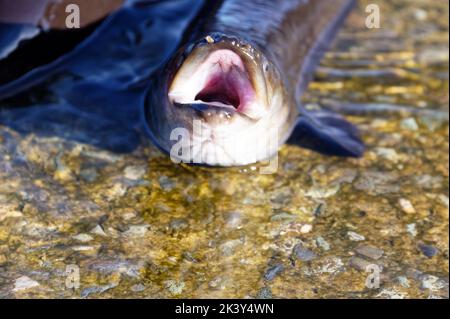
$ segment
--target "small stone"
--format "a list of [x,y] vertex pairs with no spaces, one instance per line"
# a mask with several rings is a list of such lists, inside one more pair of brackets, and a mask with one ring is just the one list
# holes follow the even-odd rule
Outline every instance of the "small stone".
[[183,281],[167,280],[169,281],[165,281],[164,284],[165,288],[173,295],[180,295],[183,291],[185,287],[185,283]]
[[168,177],[166,176],[161,176],[159,179],[159,183],[161,187],[163,190],[168,192],[173,190],[175,187],[176,183]]
[[91,246],[88,246],[80,245],[78,246],[74,246],[71,248],[75,251],[88,251],[95,250],[95,247]]
[[400,157],[396,151],[395,149],[378,147],[380,148],[378,148],[375,149],[375,153],[379,156],[390,161],[394,163],[398,163],[400,159]]
[[416,211],[412,203],[407,199],[402,198],[399,200],[399,204],[403,211],[408,214],[415,214],[416,212]]
[[329,251],[330,249],[330,244],[322,237],[320,236],[316,238],[316,242],[317,246],[318,246],[325,251]]
[[431,245],[421,244],[419,244],[419,248],[424,255],[429,258],[431,258],[435,256],[439,253],[439,250],[435,247]]
[[135,292],[141,292],[145,290],[145,285],[141,284],[135,284],[137,285],[133,285],[131,288],[132,291]]
[[226,213],[225,218],[226,225],[228,228],[235,229],[239,229],[242,225],[242,214],[238,212],[231,212],[227,214]]
[[383,289],[376,297],[380,298],[395,299],[404,299],[406,296],[406,294],[401,292],[399,292],[393,289]]
[[439,198],[443,204],[444,205],[448,208],[449,208],[449,197],[445,195],[439,195]]
[[170,229],[176,231],[180,231],[185,229],[188,228],[189,224],[187,220],[185,219],[174,219],[170,222],[169,227]]
[[147,172],[147,170],[145,166],[127,166],[124,170],[124,174],[125,178],[132,180],[142,180]]
[[96,169],[92,168],[89,168],[81,170],[79,174],[81,178],[87,182],[91,183],[95,181],[98,177],[99,174],[98,173]]
[[88,242],[94,239],[93,238],[93,237],[87,234],[82,233],[72,237],[74,239],[81,242]]
[[354,256],[354,257],[351,258],[349,262],[350,266],[358,270],[359,271],[365,271],[367,270],[369,266],[373,265],[373,263],[359,257]]
[[271,289],[268,287],[264,287],[258,292],[257,299],[272,299],[273,297]]
[[348,231],[347,234],[350,240],[353,241],[364,241],[365,239],[365,237],[364,236],[352,231]]
[[285,212],[281,212],[276,214],[275,214],[271,217],[271,221],[276,221],[274,222],[283,221],[292,221],[298,218],[294,215],[290,213]]
[[98,225],[94,227],[90,232],[93,234],[106,237],[107,235],[104,231],[101,225]]
[[400,285],[405,288],[410,288],[410,284],[408,278],[405,276],[400,276],[398,277],[397,278],[397,279]]
[[305,195],[314,199],[323,199],[331,197],[335,195],[339,192],[340,188],[340,184],[336,184],[328,186],[321,187],[323,186],[316,186],[307,191]]
[[267,269],[264,275],[264,279],[268,281],[270,281],[274,279],[277,275],[284,271],[284,266],[281,264],[277,264]]
[[414,237],[417,236],[418,232],[417,233],[416,225],[415,223],[411,223],[406,225],[406,229],[409,234]]
[[129,226],[128,230],[123,233],[123,234],[125,237],[136,238],[144,237],[148,231],[149,225],[131,225],[133,226]]
[[418,131],[419,129],[419,127],[415,119],[413,118],[408,118],[401,121],[401,127],[404,129],[412,131]]
[[444,289],[448,289],[448,283],[445,281],[437,277],[432,275],[424,274],[421,279],[421,288],[423,289],[427,289],[431,291],[438,291]]
[[294,256],[298,259],[304,262],[306,262],[311,261],[317,257],[317,255],[312,251],[304,247],[300,244],[299,244],[294,247],[293,252]]
[[23,276],[16,279],[13,290],[15,292],[21,291],[29,289],[40,286],[40,284],[36,281],[26,276]]
[[309,224],[306,224],[302,225],[300,229],[300,233],[305,234],[310,233],[312,231],[313,227],[313,226]]
[[221,251],[223,256],[227,257],[232,256],[235,252],[236,248],[242,244],[241,240],[236,239],[234,240],[230,240],[224,243],[220,246]]
[[215,278],[208,283],[208,286],[213,289],[224,289],[225,287],[224,283],[224,279],[220,276],[219,276]]
[[384,252],[383,250],[377,248],[372,246],[368,246],[364,245],[365,246],[360,246],[354,251],[360,255],[374,260],[378,260],[379,259],[383,256]]

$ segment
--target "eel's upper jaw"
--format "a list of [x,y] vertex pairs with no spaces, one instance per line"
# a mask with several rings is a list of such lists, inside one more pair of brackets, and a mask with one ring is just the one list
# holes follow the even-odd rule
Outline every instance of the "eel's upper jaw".
[[[267,97],[265,91],[259,88],[263,86],[257,82],[265,79],[253,69],[256,68],[247,68],[246,63],[239,55],[230,49],[218,49],[209,51],[205,58],[190,56],[183,64],[175,76],[173,81],[170,86],[168,96],[171,103],[175,104],[187,104],[200,103],[232,110],[253,119],[257,120],[265,116],[268,112],[267,101]],[[191,55],[196,55],[194,51]]]

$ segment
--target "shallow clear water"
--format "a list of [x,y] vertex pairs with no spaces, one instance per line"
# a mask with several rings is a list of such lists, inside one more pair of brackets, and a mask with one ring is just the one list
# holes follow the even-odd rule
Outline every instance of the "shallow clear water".
[[[400,0],[394,3],[382,0],[382,29],[368,30],[364,25],[366,1],[361,1],[322,63],[304,99],[306,106],[336,108],[352,105],[358,109],[370,105],[373,112],[350,117],[360,128],[370,149],[361,160],[327,157],[292,146],[282,147],[278,172],[272,175],[259,175],[257,168],[215,169],[175,165],[148,142],[139,131],[139,93],[151,72],[175,46],[182,30],[195,10],[190,1],[155,3],[146,8],[149,20],[125,30],[109,30],[100,45],[94,46],[64,72],[0,108],[0,297],[85,297],[90,298],[129,297],[162,298],[195,297],[349,298],[448,297],[448,174],[449,168],[448,103],[448,1]],[[373,289],[366,286],[366,265],[382,266],[381,287]],[[66,275],[67,265],[79,268],[80,288],[71,289]],[[107,46],[108,37],[119,39],[124,46]],[[122,57],[131,63],[115,63]],[[399,108],[416,112],[398,112]]]

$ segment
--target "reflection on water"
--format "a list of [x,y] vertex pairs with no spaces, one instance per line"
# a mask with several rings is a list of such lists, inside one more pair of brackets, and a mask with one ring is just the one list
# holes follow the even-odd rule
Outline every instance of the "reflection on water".
[[[448,81],[448,5],[446,1],[403,0],[394,2],[382,1],[382,29],[376,30],[364,29],[364,0],[354,12],[333,48],[324,59],[305,98],[307,107],[345,108],[362,130],[370,150],[362,160],[327,157],[291,146],[285,146],[280,153],[280,167],[275,175],[260,175],[255,167],[235,169],[213,169],[174,165],[140,134],[138,105],[145,80],[161,59],[174,47],[186,20],[172,18],[185,16],[192,1],[156,3],[145,8],[146,19],[133,19],[134,25],[127,30],[113,28],[65,72],[53,78],[44,86],[14,100],[0,110],[0,295],[6,297],[259,297],[263,298],[330,297],[448,297]],[[365,268],[370,263],[382,267],[381,288],[367,289]],[[66,265],[76,265],[80,270],[81,286],[76,290],[66,289],[65,282]],[[361,108],[371,109],[371,114],[361,114]],[[112,38],[124,45],[109,45]],[[398,112],[413,108],[416,112]]]

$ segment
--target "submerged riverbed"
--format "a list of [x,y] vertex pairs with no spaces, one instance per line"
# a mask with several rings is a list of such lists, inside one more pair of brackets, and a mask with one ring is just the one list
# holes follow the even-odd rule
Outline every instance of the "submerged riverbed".
[[[448,2],[417,0],[381,1],[381,29],[365,29],[365,5],[374,2],[364,0],[350,17],[331,50],[325,57],[305,98],[305,104],[311,108],[324,107],[333,109],[371,107],[371,114],[355,114],[349,118],[361,128],[368,150],[363,159],[343,159],[323,156],[294,146],[284,146],[280,153],[278,171],[271,175],[260,175],[257,167],[217,169],[175,165],[134,128],[121,129],[118,123],[108,121],[108,111],[94,116],[99,119],[90,124],[90,108],[73,110],[41,88],[0,107],[0,298],[46,297],[51,298],[233,298],[448,298],[449,179],[448,82],[449,49]],[[56,90],[80,79],[61,76],[45,85]],[[380,271],[380,287],[375,287],[366,281],[375,269]],[[126,145],[119,151],[107,146],[117,143]],[[140,140],[136,147],[127,148],[129,140]],[[162,20],[153,21],[155,25],[167,23]]]

